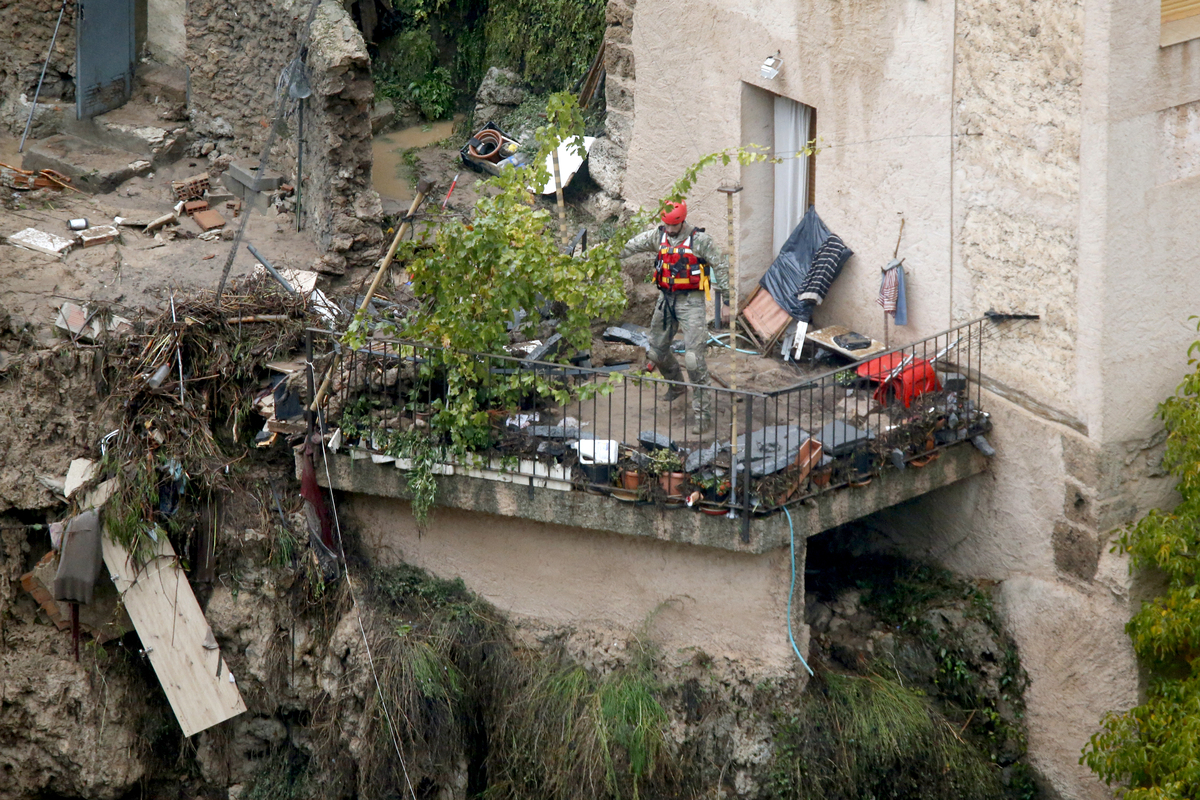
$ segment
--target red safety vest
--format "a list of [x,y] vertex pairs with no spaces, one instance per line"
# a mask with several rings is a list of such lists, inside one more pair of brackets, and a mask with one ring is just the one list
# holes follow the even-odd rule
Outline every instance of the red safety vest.
[[696,232],[702,232],[704,228],[692,228],[687,237],[677,245],[671,246],[664,226],[660,226],[661,239],[654,270],[655,282],[662,290],[670,292],[699,290],[703,287],[701,281],[704,261],[695,254],[692,249],[693,238]]

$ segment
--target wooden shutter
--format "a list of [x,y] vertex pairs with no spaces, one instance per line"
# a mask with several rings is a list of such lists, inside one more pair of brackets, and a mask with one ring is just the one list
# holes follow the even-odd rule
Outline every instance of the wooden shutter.
[[1161,0],[1161,19],[1163,23],[1176,21],[1200,15],[1200,0]]

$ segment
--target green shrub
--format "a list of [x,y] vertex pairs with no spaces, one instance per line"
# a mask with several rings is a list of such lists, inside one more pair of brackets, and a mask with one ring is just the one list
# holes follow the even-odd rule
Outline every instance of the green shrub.
[[809,685],[796,714],[782,721],[771,780],[774,797],[829,800],[866,798],[984,800],[1002,796],[999,770],[959,737],[957,730],[918,693],[882,676],[856,677],[827,673]]
[[410,87],[428,77],[434,68],[439,53],[428,25],[416,29],[403,31],[390,38],[381,45],[379,55],[372,64],[372,72],[377,96],[387,98],[399,103],[406,104],[414,101]]
[[456,88],[452,85],[450,71],[443,67],[436,67],[422,79],[409,85],[409,95],[423,116],[430,120],[442,119],[450,115],[454,107],[456,95]]
[[574,83],[586,73],[603,39],[606,3],[602,0],[511,0],[505,3],[492,5],[489,9],[486,22],[487,64],[505,66],[516,70],[539,91],[552,91],[572,88]]

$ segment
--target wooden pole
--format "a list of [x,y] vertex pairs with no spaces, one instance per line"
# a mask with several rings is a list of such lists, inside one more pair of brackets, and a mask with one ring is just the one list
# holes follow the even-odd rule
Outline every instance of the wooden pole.
[[[889,331],[888,312],[885,310],[883,315],[884,319],[884,326],[885,348],[890,348],[889,335]],[[898,249],[900,244],[905,222],[904,216],[902,217],[895,248],[893,254],[893,260],[895,260],[898,254]]]
[[[432,188],[432,184],[423,179],[418,182],[417,192],[405,218],[398,229],[392,242],[358,310],[360,312],[366,310],[383,279],[403,237],[411,226],[409,222]],[[328,392],[332,377],[338,363],[337,357],[335,356],[310,406],[311,410],[316,411]]]
[[551,156],[552,168],[560,226],[560,235],[562,239],[562,244],[564,248],[571,243],[566,220],[564,195],[560,172],[558,154],[557,148],[552,151]]
[[[729,387],[732,392],[731,399],[731,418],[732,422],[731,439],[731,497],[734,497],[735,476],[737,471],[737,408],[736,404],[737,374],[736,320],[738,315],[739,305],[738,267],[736,256],[734,232],[734,214],[733,195],[743,190],[741,184],[726,188],[717,189],[726,195],[727,204],[727,229],[729,256],[730,288],[729,345],[731,349],[731,374]],[[731,506],[730,517],[737,516]],[[716,312],[719,319],[720,313],[719,307]]]

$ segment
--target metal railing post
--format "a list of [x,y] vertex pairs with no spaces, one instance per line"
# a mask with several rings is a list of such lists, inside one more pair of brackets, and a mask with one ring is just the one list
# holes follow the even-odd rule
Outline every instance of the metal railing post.
[[748,394],[744,397],[745,407],[745,432],[746,446],[742,449],[743,469],[742,481],[743,503],[741,530],[741,540],[743,544],[748,544],[750,540],[749,530],[751,505],[750,488],[751,469],[750,464],[750,449],[753,408],[753,396]]

